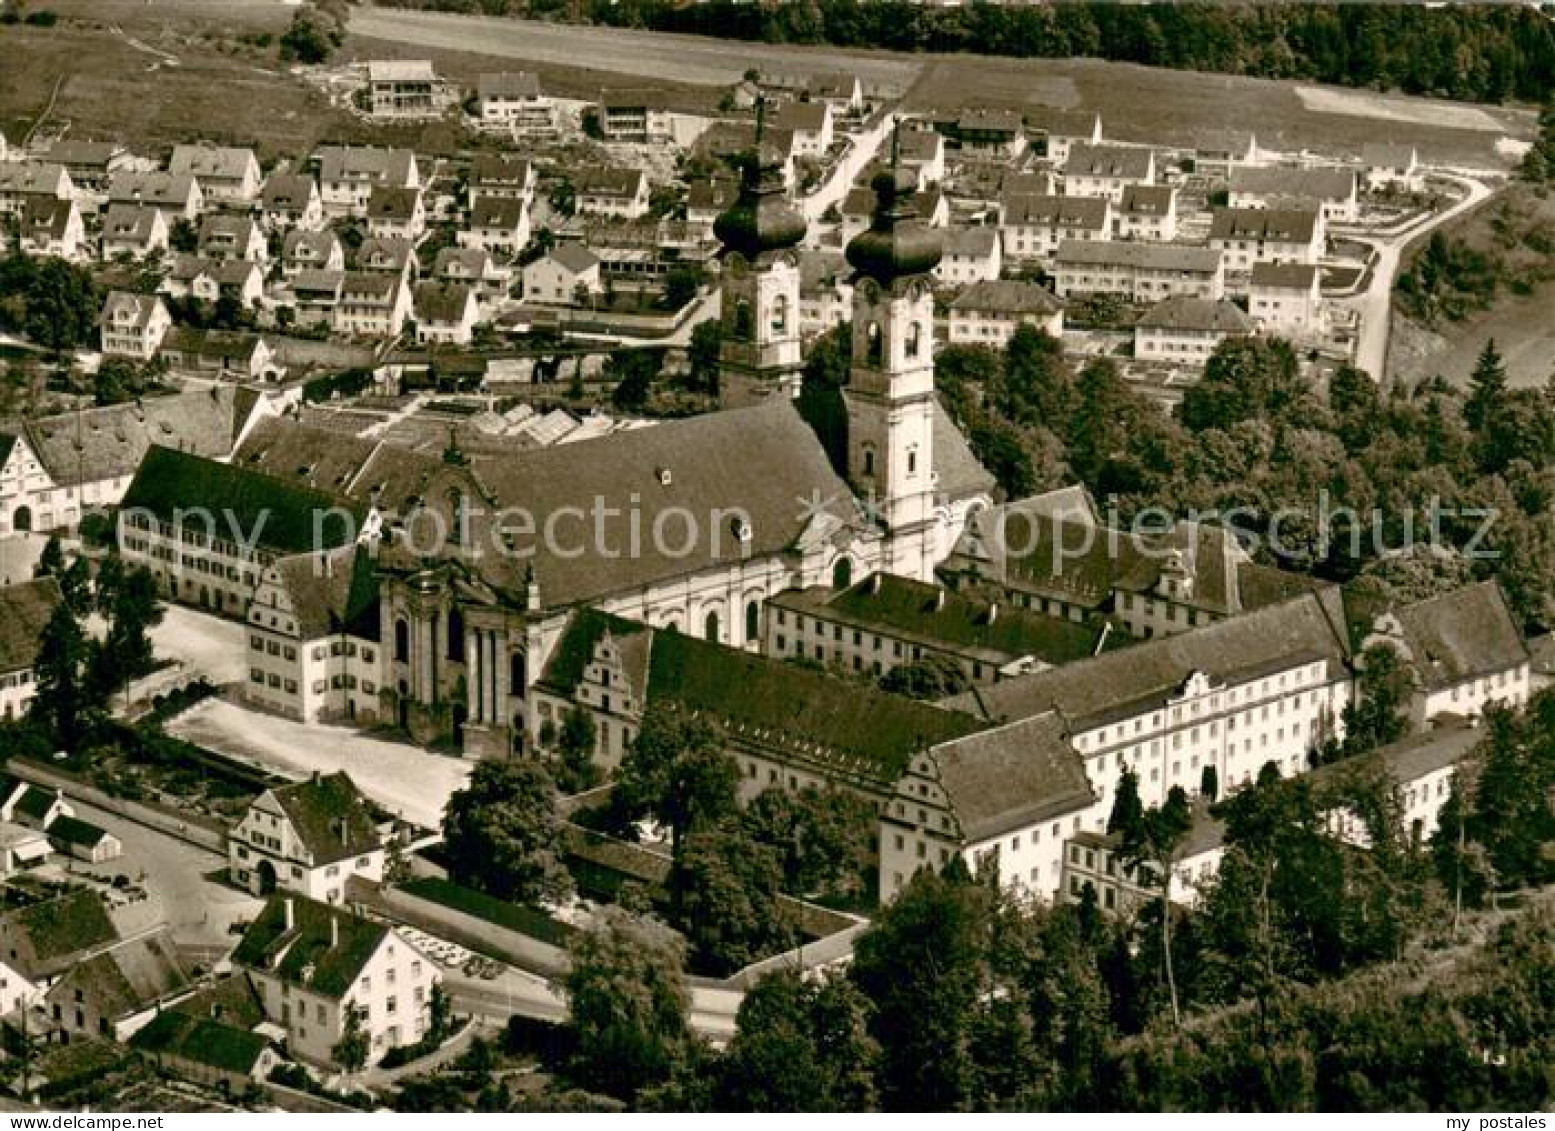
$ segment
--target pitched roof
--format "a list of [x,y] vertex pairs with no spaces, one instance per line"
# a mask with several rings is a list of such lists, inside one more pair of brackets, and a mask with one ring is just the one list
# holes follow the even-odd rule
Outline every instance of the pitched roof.
[[1,915],[8,931],[17,931],[30,943],[36,973],[47,976],[71,964],[77,955],[118,939],[118,934],[99,895],[89,888],[73,888],[57,898],[28,905]]
[[389,149],[373,147],[326,146],[319,149],[320,180],[325,183],[353,180],[370,180],[399,185],[410,185],[415,167],[415,157],[413,151],[406,149]]
[[951,311],[967,311],[992,312],[1019,316],[1028,314],[1045,315],[1064,309],[1064,303],[1040,284],[1009,280],[982,280],[965,288],[950,304]]
[[457,265],[459,269],[458,278],[484,278],[491,264],[490,254],[480,247],[470,247],[448,246],[438,250],[433,265],[433,274],[439,277],[451,274],[449,269]]
[[986,258],[992,255],[999,246],[999,234],[997,229],[990,226],[979,225],[970,227],[953,227],[944,235],[944,256],[963,256]]
[[0,587],[0,673],[9,673],[31,667],[36,659],[42,630],[62,600],[62,594],[56,581],[52,577]]
[[539,681],[540,685],[560,695],[570,696],[582,680],[585,669],[593,660],[596,646],[608,634],[619,644],[641,637],[629,648],[641,660],[633,674],[640,689],[646,676],[648,627],[642,623],[621,618],[593,608],[581,608],[571,614],[561,636],[554,647]]
[[1363,163],[1371,167],[1400,168],[1411,168],[1418,160],[1417,148],[1412,144],[1400,143],[1370,142],[1363,145],[1361,157]]
[[210,1019],[166,1009],[134,1034],[130,1041],[131,1047],[154,1056],[163,1055],[233,1073],[251,1074],[270,1042],[256,1033]]
[[1316,233],[1320,214],[1315,208],[1310,210],[1246,208],[1219,208],[1214,212],[1209,233],[1209,239],[1251,239],[1306,243],[1311,242]]
[[295,833],[317,866],[375,851],[382,847],[376,827],[358,790],[348,774],[342,771],[274,788],[270,792],[292,823]]
[[598,195],[635,196],[645,184],[645,175],[640,169],[599,166],[590,166],[579,171],[576,178],[577,192]]
[[1492,580],[1462,587],[1447,593],[1393,610],[1411,660],[1428,688],[1444,687],[1500,671],[1511,669],[1528,662],[1528,652],[1499,584]]
[[413,304],[416,318],[423,322],[448,323],[461,323],[470,312],[474,299],[474,291],[466,284],[441,281],[425,281],[416,285],[413,294]]
[[300,229],[294,229],[288,232],[283,240],[282,255],[284,260],[292,260],[304,256],[308,262],[327,262],[333,252],[339,246],[339,241],[333,232],[329,230],[312,231]]
[[481,73],[477,79],[477,92],[479,98],[535,98],[540,96],[541,90],[538,77],[532,72],[519,71],[515,72]]
[[1184,295],[1178,295],[1165,299],[1153,305],[1140,316],[1136,323],[1136,327],[1148,329],[1180,330],[1237,334],[1253,333],[1254,325],[1250,317],[1237,304],[1225,299],[1213,300]]
[[1057,712],[1049,712],[951,740],[933,748],[929,753],[966,841],[980,841],[1091,805],[1095,797],[1081,757],[1069,741],[1066,723]]
[[45,154],[51,161],[67,166],[100,168],[105,171],[114,160],[126,154],[125,147],[114,142],[62,139],[51,144]]
[[526,209],[523,201],[517,198],[481,196],[476,201],[471,210],[470,229],[475,230],[490,230],[513,231],[522,225]]
[[599,258],[587,247],[579,243],[569,241],[561,243],[554,247],[547,257],[567,269],[570,273],[578,274],[588,270],[600,263]]
[[366,64],[369,81],[374,82],[418,81],[430,81],[436,78],[432,62],[426,59],[393,59],[389,60],[370,60]]
[[124,203],[109,204],[104,215],[102,229],[104,237],[116,241],[132,241],[144,245],[152,236],[160,213],[153,207]]
[[360,271],[379,271],[400,274],[414,258],[415,252],[414,245],[404,237],[392,236],[388,237],[369,237],[362,242],[357,251],[356,264]]
[[1098,111],[1079,109],[1062,109],[1044,106],[1037,106],[1026,109],[1025,115],[1027,123],[1031,128],[1045,133],[1050,137],[1088,138],[1094,136],[1100,125],[1100,115]]
[[769,605],[872,631],[884,632],[933,647],[961,650],[979,655],[988,662],[1000,665],[1028,656],[1052,666],[1093,656],[1102,638],[1100,627],[1028,612],[1018,607],[975,600],[933,584],[877,573],[844,591],[821,587],[786,591],[769,600]]
[[128,202],[183,209],[195,190],[195,178],[186,174],[122,171],[114,174],[109,184],[108,195],[110,202]]
[[1284,166],[1249,167],[1245,166],[1231,170],[1230,192],[1295,199],[1342,200],[1355,195],[1356,179],[1353,170],[1338,168],[1299,168]]
[[0,162],[0,193],[22,194],[27,193],[56,195],[62,184],[68,180],[68,175],[63,165],[56,163],[15,162]]
[[111,324],[118,325],[122,314],[132,315],[134,326],[138,329],[144,329],[149,324],[158,307],[162,306],[161,300],[155,296],[137,294],[118,290],[110,292],[104,301],[100,322],[105,325]]
[[1171,211],[1175,197],[1175,190],[1172,186],[1156,185],[1130,184],[1125,186],[1119,210],[1128,214],[1147,216],[1164,216]]
[[77,412],[28,422],[27,431],[29,441],[41,463],[57,483],[77,484],[133,475],[154,443],[211,458],[227,458],[258,404],[229,385],[220,386]]
[[354,540],[361,529],[366,507],[339,494],[307,488],[235,465],[226,464],[169,448],[154,445],[146,454],[121,502],[121,510],[145,510],[165,522],[175,522],[179,517],[193,529],[199,529],[204,515],[210,515],[218,536],[225,536],[231,528],[240,529],[265,549],[292,553],[336,547]]
[[1194,672],[1203,672],[1216,682],[1240,679],[1306,662],[1326,661],[1332,675],[1346,661],[1350,649],[1342,634],[1342,612],[1332,591],[1306,594],[1274,606],[1067,665],[975,689],[947,704],[978,711],[993,719],[1022,719],[1056,709],[1078,730],[1165,704]]
[[1031,193],[1017,191],[1005,195],[1001,202],[1004,225],[1054,225],[1099,230],[1105,227],[1110,202],[1105,197],[1081,197]]
[[72,816],[60,815],[47,826],[47,834],[50,839],[71,845],[89,848],[97,846],[110,835],[107,831],[96,825]]
[[1106,177],[1133,180],[1144,180],[1149,174],[1153,165],[1153,151],[1147,148],[1129,147],[1101,144],[1075,143],[1070,149],[1062,171],[1066,177],[1075,176]]
[[420,189],[385,185],[378,185],[372,189],[366,208],[369,219],[409,220],[413,217],[421,199]]
[[1060,245],[1055,260],[1058,264],[1091,265],[1119,265],[1148,270],[1169,270],[1212,273],[1220,266],[1221,254],[1219,249],[1175,243],[1137,241],[1133,242],[1066,239]]
[[197,178],[240,179],[251,170],[258,175],[258,162],[251,148],[219,147],[206,144],[175,146],[169,162],[169,172],[176,176],[190,175]]
[[138,1012],[188,985],[189,981],[169,933],[164,928],[152,934],[140,936],[117,943],[74,966],[49,994],[63,996],[78,990],[105,1018],[117,1019]]
[[817,132],[822,129],[830,113],[830,105],[824,101],[818,102],[792,101],[780,106],[772,118],[772,124],[777,128]]
[[1320,278],[1320,268],[1315,264],[1257,262],[1252,268],[1249,285],[1254,288],[1265,287],[1309,291]]
[[982,464],[973,452],[965,435],[941,403],[936,400],[933,419],[933,470],[939,494],[953,500],[965,500],[980,496],[992,496],[997,480]]
[[365,547],[345,546],[316,553],[298,554],[280,558],[266,572],[265,581],[274,583],[286,592],[300,639],[311,640],[349,630],[354,635],[369,639],[377,639],[377,587],[374,566]]
[[265,179],[262,191],[262,207],[267,210],[300,210],[306,207],[317,192],[316,183],[310,175],[290,173],[276,173]]
[[[234,963],[270,974],[335,1000],[343,997],[390,932],[388,926],[295,894],[273,894],[248,929],[231,957]],[[293,925],[288,927],[288,904]]]

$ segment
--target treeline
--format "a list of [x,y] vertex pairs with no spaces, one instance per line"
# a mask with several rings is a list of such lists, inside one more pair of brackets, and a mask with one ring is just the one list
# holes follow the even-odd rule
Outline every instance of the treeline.
[[1506,4],[1427,8],[1414,4],[1208,4],[1126,5],[1107,3],[1024,5],[977,3],[955,7],[930,7],[898,0],[799,0],[791,3],[757,4],[726,0],[684,5],[676,0],[381,0],[393,6],[540,18],[581,18],[604,24],[772,43],[812,44],[931,53],[958,52],[1038,58],[1092,57],[1164,67],[1273,78],[1292,78],[1476,101],[1542,101],[1555,86],[1555,26],[1536,9]]

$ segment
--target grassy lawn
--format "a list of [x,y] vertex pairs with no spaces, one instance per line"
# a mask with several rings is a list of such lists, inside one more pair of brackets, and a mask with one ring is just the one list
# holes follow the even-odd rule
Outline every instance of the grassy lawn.
[[436,877],[423,877],[409,880],[399,885],[402,890],[414,895],[532,937],[555,946],[565,946],[575,929],[553,919],[534,908],[508,902]]

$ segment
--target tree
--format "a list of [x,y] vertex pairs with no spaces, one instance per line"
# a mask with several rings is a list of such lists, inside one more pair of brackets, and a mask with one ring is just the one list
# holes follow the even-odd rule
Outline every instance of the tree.
[[129,681],[144,675],[151,669],[155,654],[148,630],[161,622],[163,615],[155,580],[147,568],[137,567],[126,570],[118,555],[107,555],[100,566],[93,605],[109,624],[92,657],[90,681],[95,693],[105,698]]
[[598,784],[601,774],[593,756],[597,746],[597,731],[591,713],[579,707],[571,706],[563,713],[559,730],[556,737],[556,749],[559,759],[558,785],[563,793],[570,794],[585,792]]
[[662,306],[667,310],[679,311],[696,297],[704,281],[702,272],[699,268],[689,265],[678,265],[670,270],[665,276]]
[[82,733],[85,715],[92,706],[85,683],[85,666],[88,655],[87,639],[68,604],[62,601],[54,609],[41,634],[34,669],[36,693],[31,706],[32,714],[50,733],[60,747],[71,750]]
[[717,319],[705,319],[693,328],[688,348],[689,384],[693,390],[714,396],[720,392],[720,357],[722,334],[721,322]]
[[1343,752],[1346,756],[1364,752],[1396,741],[1404,735],[1408,725],[1406,712],[1416,679],[1413,667],[1393,648],[1379,643],[1365,649],[1360,657],[1356,696],[1341,712],[1345,728]]
[[786,968],[763,978],[744,995],[736,1019],[736,1033],[718,1067],[716,1094],[721,1110],[760,1112],[858,1112],[873,1109],[876,1098],[873,1076],[880,1049],[868,1031],[868,1002],[847,979],[810,980],[797,971]]
[[807,786],[799,790],[766,789],[747,805],[741,819],[756,840],[777,850],[782,868],[784,890],[793,895],[814,898],[847,899],[862,894],[873,853],[872,842],[878,819],[873,806],[850,791],[835,787]]
[[922,659],[898,665],[884,674],[879,681],[881,688],[887,692],[925,701],[935,701],[962,693],[970,687],[970,681],[961,663],[951,658],[931,654]]
[[342,1006],[343,1020],[341,1036],[331,1049],[331,1057],[348,1075],[360,1071],[366,1064],[370,1049],[370,1042],[362,1023],[362,1009],[350,1001]]
[[781,948],[788,934],[776,900],[782,886],[783,874],[777,850],[754,839],[739,821],[731,818],[688,834],[677,853],[671,877],[676,922],[703,966],[719,975],[727,975]]
[[34,567],[34,578],[59,577],[65,570],[66,564],[62,541],[58,533],[51,533]]
[[62,352],[96,341],[101,303],[100,292],[91,273],[83,267],[52,257],[36,259],[17,254],[0,261],[0,327],[16,330],[47,350]]
[[1161,807],[1146,809],[1139,798],[1137,774],[1130,767],[1121,774],[1107,831],[1119,837],[1119,854],[1126,866],[1134,870],[1143,886],[1158,886],[1162,959],[1174,1025],[1181,1028],[1181,1015],[1171,943],[1172,909],[1170,889],[1176,854],[1192,825],[1192,815],[1186,794],[1180,786],[1173,786]]
[[994,393],[994,403],[1004,415],[1019,423],[1040,423],[1057,430],[1067,418],[1074,396],[1072,380],[1063,358],[1061,344],[1045,331],[1024,323],[1015,330],[1005,348],[1003,379]]
[[440,1043],[451,1031],[453,1018],[452,999],[440,980],[432,986],[428,1001],[428,1015],[427,1038],[434,1043]]
[[1484,433],[1500,407],[1507,390],[1508,374],[1493,337],[1488,338],[1478,357],[1475,367],[1469,379],[1469,394],[1463,405],[1463,419],[1474,433]]
[[670,828],[674,854],[678,857],[683,839],[700,826],[713,824],[735,809],[739,767],[719,744],[717,734],[707,722],[671,709],[649,707],[635,740],[619,767],[612,801],[620,824],[651,816]]
[[443,831],[450,872],[458,881],[481,889],[499,898],[531,903],[562,898],[571,889],[570,879],[562,862],[562,823],[555,810],[556,789],[543,764],[533,759],[483,761],[477,764],[466,788],[452,794],[444,816]]
[[683,975],[684,951],[682,940],[662,925],[634,918],[617,909],[607,909],[592,928],[580,933],[569,946],[571,967],[566,979],[570,1025],[577,1049],[572,1072],[580,1083],[631,1102],[644,1087],[671,1078],[691,1043],[686,1021],[690,998]]
[[1248,419],[1279,420],[1298,409],[1307,398],[1294,351],[1287,341],[1277,338],[1229,338],[1217,347],[1206,364],[1202,379],[1185,392],[1179,415],[1184,425],[1194,433],[1213,428],[1225,429]]
[[663,368],[664,354],[663,349],[628,349],[614,351],[607,358],[603,373],[604,378],[616,382],[611,395],[612,403],[619,409],[627,411],[639,411],[647,406],[653,383]]
[[344,22],[322,6],[309,4],[294,13],[291,23],[279,39],[281,60],[313,65],[327,63],[344,41]]
[[188,217],[179,217],[173,222],[168,234],[170,249],[183,254],[193,254],[198,250],[198,229]]

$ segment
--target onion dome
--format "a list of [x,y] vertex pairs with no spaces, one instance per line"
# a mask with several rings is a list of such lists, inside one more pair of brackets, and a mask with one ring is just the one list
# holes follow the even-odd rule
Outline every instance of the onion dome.
[[754,260],[761,254],[795,247],[805,238],[807,227],[805,220],[789,203],[779,158],[773,149],[760,143],[759,130],[756,151],[746,157],[739,195],[731,207],[716,219],[713,232],[727,249],[739,252],[748,260]]
[[871,227],[854,238],[846,248],[847,261],[861,274],[885,286],[900,278],[929,273],[942,259],[942,237],[938,231],[920,222],[911,199],[917,187],[915,174],[909,169],[896,167],[894,160],[892,167],[877,174],[871,183],[877,197]]

